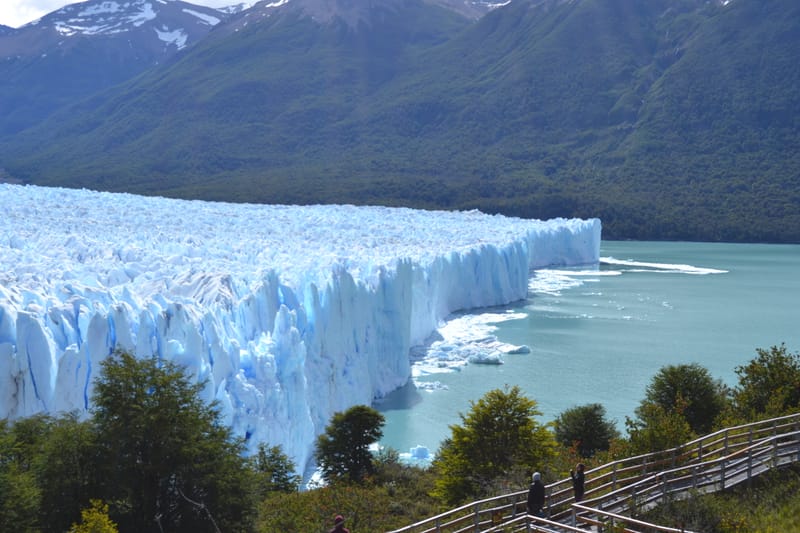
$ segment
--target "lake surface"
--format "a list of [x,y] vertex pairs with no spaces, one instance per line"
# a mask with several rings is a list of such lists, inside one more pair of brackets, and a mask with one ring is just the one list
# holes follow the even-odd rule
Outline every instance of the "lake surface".
[[652,378],[662,366],[697,362],[730,386],[737,384],[736,367],[747,363],[756,356],[756,349],[785,343],[791,353],[800,352],[800,246],[703,243],[609,242],[601,244],[601,265],[591,269],[543,270],[532,274],[528,299],[505,307],[488,309],[453,318],[441,330],[451,345],[480,350],[498,343],[530,347],[530,353],[503,354],[503,365],[469,364],[436,364],[436,356],[416,363],[413,383],[374,405],[387,417],[381,444],[403,452],[420,445],[434,452],[442,440],[450,435],[449,425],[462,423],[460,418],[487,390],[518,384],[527,396],[537,401],[543,422],[551,421],[569,407],[591,403],[604,404],[608,416],[624,432],[624,418],[632,416]]

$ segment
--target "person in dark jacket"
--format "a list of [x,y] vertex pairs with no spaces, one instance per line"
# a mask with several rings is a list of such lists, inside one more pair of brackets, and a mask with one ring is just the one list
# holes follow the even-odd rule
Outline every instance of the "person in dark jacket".
[[574,496],[575,502],[580,502],[583,498],[584,494],[585,472],[585,465],[582,463],[578,463],[575,469],[570,471],[574,492]]
[[336,515],[334,519],[334,527],[328,533],[350,533],[348,529],[344,527],[345,518],[341,515]]
[[532,482],[530,485],[527,500],[527,508],[528,514],[540,517],[544,517],[543,510],[545,499],[545,488],[541,480],[541,476],[539,472],[535,472],[532,477]]

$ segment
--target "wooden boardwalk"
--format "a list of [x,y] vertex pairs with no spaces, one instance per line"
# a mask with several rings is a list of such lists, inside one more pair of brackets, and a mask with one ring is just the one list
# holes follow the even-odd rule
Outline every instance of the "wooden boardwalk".
[[423,533],[528,532],[551,533],[599,531],[609,526],[631,533],[642,531],[665,532],[692,532],[638,521],[635,516],[665,502],[688,497],[693,494],[715,492],[748,482],[763,472],[800,461],[800,413],[792,415],[724,429],[669,450],[632,457],[612,462],[586,471],[586,494],[580,505],[574,502],[571,481],[568,477],[546,486],[545,518],[537,518],[526,514],[527,489],[470,503],[389,533]]

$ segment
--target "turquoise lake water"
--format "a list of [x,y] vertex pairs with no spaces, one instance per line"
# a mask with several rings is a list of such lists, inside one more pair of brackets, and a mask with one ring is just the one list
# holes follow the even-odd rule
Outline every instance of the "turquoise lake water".
[[412,383],[375,405],[387,417],[381,444],[405,452],[416,446],[426,446],[433,454],[442,440],[450,435],[449,424],[460,423],[460,416],[488,390],[518,384],[527,396],[537,401],[544,423],[571,407],[591,403],[604,404],[608,416],[623,431],[625,417],[631,417],[652,377],[665,365],[698,362],[730,386],[736,384],[735,368],[756,357],[756,349],[784,343],[791,352],[800,352],[800,246],[704,243],[610,242],[601,245],[601,264],[595,268],[538,271],[531,279],[528,299],[505,307],[482,310],[454,319],[455,335],[469,337],[471,329],[485,330],[499,342],[530,347],[530,353],[503,355],[503,365],[468,364],[455,371],[440,373],[415,372],[419,388]]

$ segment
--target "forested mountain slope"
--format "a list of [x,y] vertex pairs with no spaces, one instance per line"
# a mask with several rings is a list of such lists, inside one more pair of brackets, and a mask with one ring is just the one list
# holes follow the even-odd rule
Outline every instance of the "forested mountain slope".
[[734,0],[726,4],[696,0],[516,0],[473,21],[442,7],[413,0],[372,0],[360,5],[358,16],[340,16],[336,6],[352,6],[348,1],[323,3],[334,10],[328,19],[309,15],[308,0],[294,0],[282,8],[266,10],[263,4],[219,27],[175,61],[118,88],[77,104],[41,126],[0,142],[0,167],[25,182],[220,200],[278,203],[342,203],[404,205],[425,208],[472,208],[526,217],[597,216],[603,219],[605,238],[800,242],[800,61],[800,4],[792,0]]

